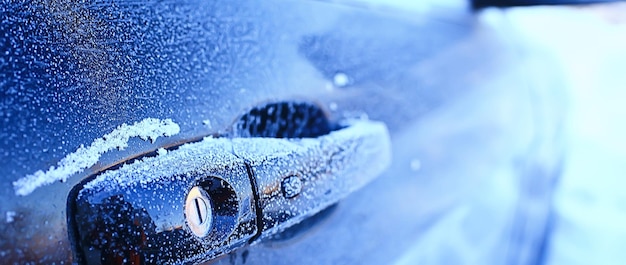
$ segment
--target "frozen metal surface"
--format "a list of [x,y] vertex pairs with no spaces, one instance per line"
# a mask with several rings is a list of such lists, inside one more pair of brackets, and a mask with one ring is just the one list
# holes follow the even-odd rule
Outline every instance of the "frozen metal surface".
[[[121,264],[132,263],[153,264],[174,263],[179,264],[205,261],[230,252],[244,244],[276,234],[336,203],[375,178],[389,165],[391,159],[388,133],[384,124],[368,121],[352,121],[347,127],[316,138],[279,139],[271,138],[218,138],[208,137],[199,142],[186,144],[174,150],[151,157],[147,157],[97,175],[73,189],[68,202],[70,212],[68,220],[78,262],[90,264]],[[209,203],[212,216],[208,232],[199,235],[190,223],[186,200],[186,195],[197,189],[201,188],[206,195],[205,203]],[[283,194],[281,187],[290,176],[298,179],[298,193],[288,197]]]
[[[6,217],[0,227],[0,256],[5,263],[69,263],[73,259],[68,238],[66,202],[70,189],[88,175],[126,159],[230,129],[234,117],[259,102],[307,98],[325,106],[335,118],[367,117],[384,122],[389,129],[394,160],[384,175],[325,213],[316,226],[304,227],[295,237],[284,237],[245,248],[216,262],[220,263],[273,264],[383,264],[395,261],[413,247],[426,264],[452,264],[470,254],[480,264],[493,264],[533,252],[533,244],[541,240],[543,225],[527,231],[512,219],[541,224],[547,211],[545,197],[531,206],[521,197],[531,195],[533,180],[547,181],[558,166],[541,164],[532,150],[551,147],[551,121],[532,111],[534,105],[551,105],[550,97],[542,101],[541,87],[559,87],[558,74],[541,55],[526,57],[529,47],[520,47],[506,25],[483,19],[466,11],[463,6],[428,4],[412,10],[391,9],[340,1],[152,1],[139,3],[128,1],[34,1],[4,0],[0,6],[0,195],[0,214]],[[62,181],[42,186],[25,196],[16,196],[13,182],[41,170],[45,172],[68,155],[124,124],[130,125],[148,118],[170,119],[180,126],[180,133],[151,142],[131,137],[125,150],[112,150],[103,154],[95,165]],[[451,227],[459,228],[458,237],[470,243],[459,246],[448,246],[435,231],[452,231]],[[500,204],[490,204],[489,193],[501,191],[502,183],[508,188]],[[506,252],[498,247],[512,242],[530,248],[520,251],[511,245]],[[523,160],[521,169],[538,168],[530,173],[509,166]],[[494,216],[488,224],[480,223],[484,215]],[[538,193],[549,196],[549,186]]]

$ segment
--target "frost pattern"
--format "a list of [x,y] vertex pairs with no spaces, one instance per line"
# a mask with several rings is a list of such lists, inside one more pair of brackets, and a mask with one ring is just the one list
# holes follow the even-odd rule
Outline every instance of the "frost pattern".
[[179,133],[180,129],[179,125],[169,119],[162,120],[153,118],[147,118],[131,125],[123,124],[108,134],[94,140],[88,148],[82,145],[74,152],[69,154],[60,161],[55,168],[53,165],[48,171],[39,170],[33,174],[24,177],[14,182],[13,183],[16,195],[26,196],[39,187],[53,183],[56,181],[66,181],[70,176],[79,172],[96,164],[101,156],[103,154],[114,149],[123,149],[127,147],[130,138],[136,137],[153,142],[160,136],[171,136]]
[[[287,170],[294,169],[299,162],[290,160],[296,158],[307,161],[314,158],[324,160],[323,166],[327,166],[326,158],[336,160],[344,159],[354,162],[360,166],[369,168],[371,172],[381,172],[390,162],[390,148],[386,126],[381,123],[369,121],[353,121],[349,127],[315,139],[281,139],[256,137],[252,138],[214,138],[209,136],[198,142],[185,144],[173,151],[169,151],[164,155],[143,158],[124,165],[116,170],[106,171],[84,185],[84,190],[109,191],[113,188],[120,188],[132,185],[136,182],[147,184],[164,178],[173,176],[187,178],[199,172],[205,173],[228,164],[236,157],[243,157],[254,166],[258,164],[268,163],[278,167],[283,167]],[[324,151],[329,152],[337,148],[348,150],[356,150],[360,153],[353,153],[352,160],[332,154],[324,155],[316,153]],[[358,157],[370,157],[378,161],[359,160]],[[348,148],[348,144],[357,146]],[[306,156],[298,158],[298,154]],[[269,179],[268,175],[263,179]],[[337,172],[338,168],[332,171]],[[373,152],[377,155],[369,154]]]

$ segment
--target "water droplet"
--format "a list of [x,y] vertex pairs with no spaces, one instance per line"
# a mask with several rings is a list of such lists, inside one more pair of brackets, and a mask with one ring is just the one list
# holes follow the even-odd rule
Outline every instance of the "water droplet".
[[333,78],[333,82],[336,87],[344,87],[349,84],[349,77],[344,73],[339,72],[335,74]]

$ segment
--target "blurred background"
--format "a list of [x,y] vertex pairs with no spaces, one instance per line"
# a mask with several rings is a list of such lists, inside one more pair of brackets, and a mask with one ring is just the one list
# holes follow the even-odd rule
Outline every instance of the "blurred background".
[[[548,124],[561,124],[554,139],[558,144],[552,147],[561,147],[561,170],[554,182],[554,192],[552,196],[552,211],[544,244],[537,262],[543,264],[622,264],[625,258],[626,238],[626,190],[624,179],[626,175],[626,120],[626,107],[623,101],[626,95],[626,4],[618,2],[592,5],[515,7],[503,9],[488,8],[478,11],[479,20],[487,27],[497,30],[503,39],[514,38],[525,58],[531,61],[526,70],[530,73],[527,82],[532,83],[546,75],[559,75],[562,82],[541,87],[544,99],[551,101],[534,110],[544,115]],[[442,222],[433,228],[427,239],[422,240],[397,264],[491,264],[474,259],[478,255],[469,247],[462,255],[463,259],[452,262],[441,261],[451,254],[447,247],[464,248],[457,242],[449,243],[460,232]],[[495,204],[506,202],[506,184],[493,188],[503,193],[492,192],[487,200]],[[463,218],[467,221],[471,218],[461,210],[447,219]],[[536,180],[530,189],[541,189],[542,182]],[[537,153],[541,160],[555,156],[541,156],[554,150]],[[468,246],[474,246],[478,242],[464,242]],[[493,216],[482,216],[485,220],[492,220]]]
[[[626,195],[623,178],[626,174],[626,124],[623,118],[626,113],[626,108],[621,101],[626,96],[624,88],[626,81],[626,6],[623,2],[588,6],[568,7],[538,7],[513,9],[496,13],[510,21],[529,44],[552,55],[564,77],[564,88],[560,96],[562,101],[567,102],[563,137],[565,141],[562,175],[556,186],[553,200],[555,216],[546,251],[546,264],[619,264],[623,261],[626,233]],[[483,14],[486,18],[492,14],[487,11]]]

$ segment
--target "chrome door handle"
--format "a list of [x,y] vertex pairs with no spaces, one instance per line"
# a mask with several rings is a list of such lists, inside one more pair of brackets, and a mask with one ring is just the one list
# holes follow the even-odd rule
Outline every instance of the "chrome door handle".
[[270,138],[259,138],[252,140],[248,138],[237,138],[232,140],[234,153],[245,159],[256,182],[259,208],[262,218],[262,229],[261,238],[278,232],[327,207],[366,184],[383,171],[390,162],[390,145],[386,128],[382,123],[369,121],[357,121],[347,127],[318,138],[307,138],[295,140],[289,140]]
[[372,180],[388,166],[391,158],[389,137],[385,125],[379,122],[361,120],[345,123],[345,127],[315,138],[280,139],[255,137],[247,138],[208,137],[198,142],[186,144],[163,155],[141,159],[113,170],[106,171],[83,182],[73,190],[68,201],[68,216],[77,262],[89,264],[130,264],[197,263],[207,261],[247,244],[260,241],[287,228],[335,203]]

